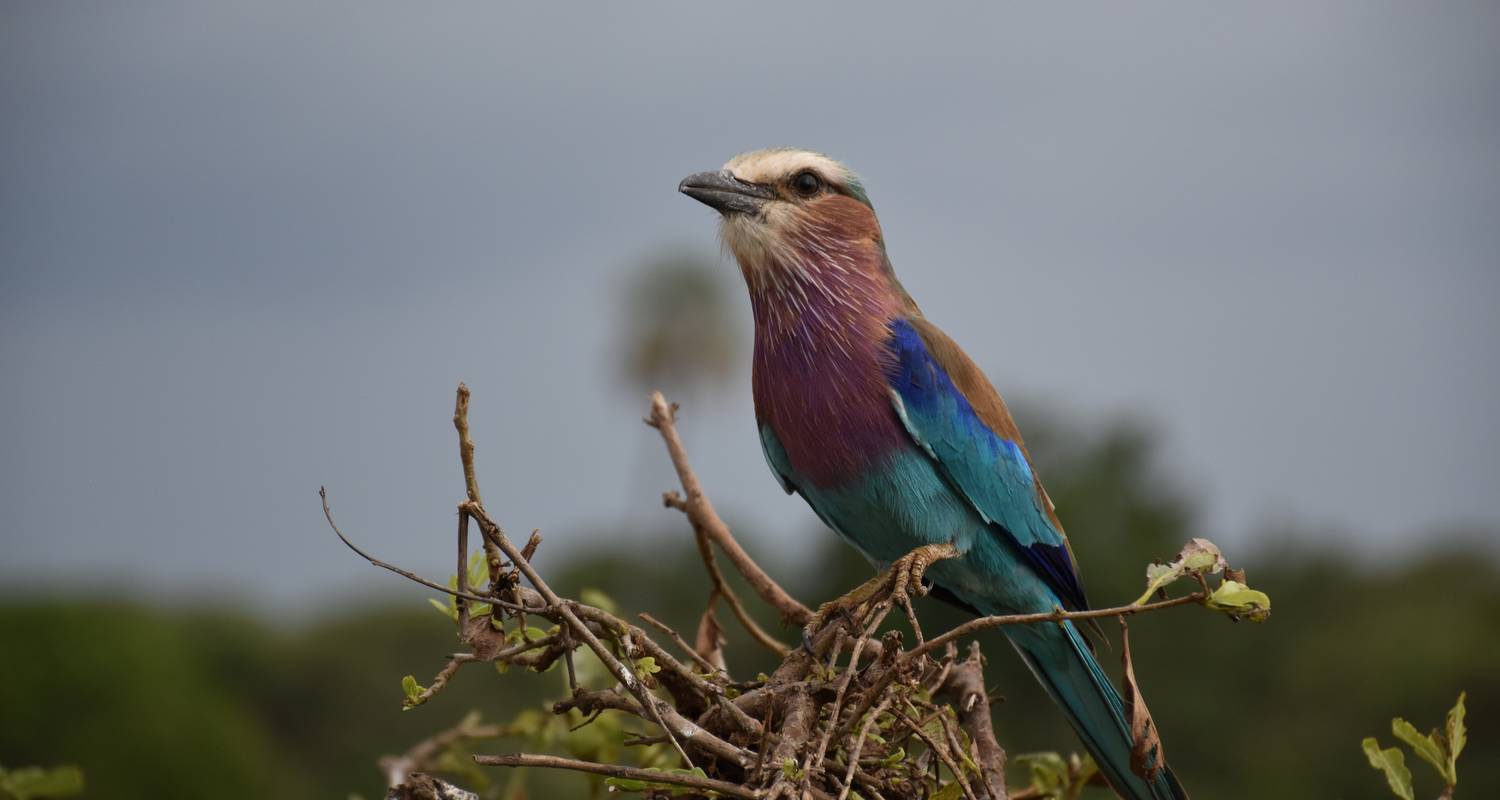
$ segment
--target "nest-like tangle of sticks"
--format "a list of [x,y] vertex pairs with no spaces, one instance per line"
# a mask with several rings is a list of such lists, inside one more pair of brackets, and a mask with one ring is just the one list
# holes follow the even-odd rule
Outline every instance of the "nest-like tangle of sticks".
[[[519,548],[482,505],[467,417],[470,392],[460,383],[454,414],[467,493],[458,507],[457,581],[446,587],[369,556],[338,531],[323,493],[325,516],[343,542],[368,561],[453,598],[451,610],[467,652],[454,655],[427,687],[408,677],[406,704],[414,707],[434,696],[464,665],[484,662],[542,671],[564,664],[569,693],[552,704],[554,714],[579,726],[608,714],[636,718],[658,733],[624,742],[655,753],[638,766],[526,752],[471,757],[477,765],[556,768],[606,776],[611,789],[661,796],[720,796],[774,800],[781,798],[952,798],[1009,800],[1050,795],[1048,780],[1061,795],[1101,780],[1086,758],[1073,757],[1033,766],[1045,780],[1009,793],[1005,781],[1006,756],[993,731],[978,642],[959,652],[959,639],[984,628],[1010,624],[1055,624],[1064,619],[1120,618],[1136,613],[1196,602],[1239,616],[1256,614],[1218,606],[1207,576],[1243,589],[1244,573],[1228,569],[1211,545],[1196,539],[1173,566],[1199,583],[1199,591],[1167,599],[1160,577],[1136,603],[1111,609],[980,618],[934,638],[925,639],[908,599],[921,591],[921,570],[935,553],[919,553],[815,614],[778,585],[741,548],[702,491],[675,426],[676,409],[657,394],[646,422],[660,432],[683,489],[664,495],[664,503],[686,514],[714,589],[692,641],[644,613],[638,625],[600,607],[557,595],[531,563],[541,538],[535,533]],[[513,732],[471,718],[381,762],[391,784],[388,798],[475,798],[480,796],[431,775],[452,745]],[[721,599],[754,640],[782,658],[775,672],[748,680],[730,675],[725,666],[723,633],[713,608]],[[762,600],[776,609],[785,624],[802,627],[802,643],[789,647],[755,623],[719,568],[721,553]],[[1163,764],[1160,742],[1134,682],[1126,640],[1126,695],[1136,744],[1137,770],[1145,775]],[[590,688],[580,682],[575,658],[595,658],[614,681],[608,688]],[[880,626],[895,611],[906,613],[915,641]],[[472,523],[481,533],[484,563],[469,564],[468,543]]]

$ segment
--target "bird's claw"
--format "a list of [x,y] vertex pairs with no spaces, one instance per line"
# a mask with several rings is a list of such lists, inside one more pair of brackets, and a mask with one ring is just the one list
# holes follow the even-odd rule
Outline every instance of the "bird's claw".
[[822,604],[802,631],[801,648],[813,657],[817,655],[814,641],[817,635],[829,622],[834,615],[840,616],[851,631],[858,628],[870,603],[890,601],[904,607],[909,607],[911,598],[925,596],[931,588],[924,581],[925,572],[934,562],[960,556],[958,548],[950,543],[924,545],[895,560],[887,571],[840,597]]
[[925,572],[934,562],[956,557],[960,554],[956,546],[951,543],[925,545],[914,550],[899,559],[894,563],[890,572],[892,577],[891,598],[902,605],[907,605],[913,597],[927,596],[931,586],[924,582]]

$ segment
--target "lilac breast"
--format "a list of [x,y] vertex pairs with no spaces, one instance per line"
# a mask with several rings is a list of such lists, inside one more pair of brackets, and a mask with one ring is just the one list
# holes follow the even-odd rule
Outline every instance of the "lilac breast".
[[893,305],[877,292],[863,293],[863,301],[853,301],[846,295],[839,300],[815,290],[807,293],[800,308],[772,301],[777,298],[751,293],[756,319],[753,389],[758,421],[774,431],[800,481],[833,488],[860,476],[894,449],[911,445],[891,404],[886,379],[888,325]]

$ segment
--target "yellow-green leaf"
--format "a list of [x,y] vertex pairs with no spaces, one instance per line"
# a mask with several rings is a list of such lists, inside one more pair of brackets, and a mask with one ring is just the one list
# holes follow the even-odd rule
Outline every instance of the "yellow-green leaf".
[[959,781],[953,780],[935,793],[930,796],[930,800],[957,800],[964,797],[962,785]]
[[1410,723],[1403,718],[1397,717],[1392,720],[1392,732],[1397,738],[1406,743],[1417,756],[1431,765],[1446,782],[1449,777],[1447,771],[1447,759],[1442,747],[1432,734],[1422,734]]
[[1466,714],[1465,703],[1466,692],[1461,692],[1454,707],[1447,714],[1446,736],[1448,744],[1448,781],[1450,785],[1457,785],[1456,762],[1466,743],[1466,733],[1465,718]]
[[906,757],[906,753],[903,747],[898,747],[879,763],[884,767],[893,767],[900,764]]
[[510,632],[506,637],[506,642],[512,645],[536,641],[545,637],[547,633],[541,629],[534,626],[528,626],[524,628],[519,627],[515,630]]
[[447,617],[456,622],[458,618],[457,608],[450,604],[446,604],[434,598],[428,598],[430,604]]
[[1180,559],[1186,571],[1190,572],[1207,574],[1217,572],[1225,566],[1225,562],[1218,547],[1208,540],[1201,538],[1194,538],[1181,550]]
[[1271,604],[1269,598],[1265,593],[1252,589],[1237,581],[1225,580],[1205,601],[1205,605],[1211,609],[1223,612],[1236,619],[1247,619],[1253,622],[1262,622],[1269,617]]
[[1183,574],[1183,565],[1180,560],[1171,564],[1163,564],[1155,563],[1148,565],[1146,570],[1147,584],[1145,592],[1135,601],[1133,605],[1141,605],[1147,602],[1156,592],[1175,581]]
[[424,687],[420,685],[412,675],[405,675],[402,680],[402,688],[406,698],[403,704],[403,710],[407,710],[416,706],[423,702],[421,698],[422,693],[426,691]]
[[618,607],[612,598],[599,589],[590,587],[583,589],[578,597],[584,604],[593,606],[613,615],[618,615]]
[[469,557],[467,581],[469,591],[481,591],[488,580],[489,576],[488,564],[483,551],[476,551]]
[[1030,773],[1030,788],[1044,796],[1056,796],[1069,785],[1069,769],[1066,761],[1059,753],[1053,752],[1038,753],[1022,754],[1014,759],[1027,765]]
[[1362,742],[1362,747],[1372,767],[1385,774],[1391,792],[1403,800],[1415,800],[1411,780],[1411,773],[1405,765],[1403,753],[1397,748],[1381,749],[1375,737],[1367,737]]

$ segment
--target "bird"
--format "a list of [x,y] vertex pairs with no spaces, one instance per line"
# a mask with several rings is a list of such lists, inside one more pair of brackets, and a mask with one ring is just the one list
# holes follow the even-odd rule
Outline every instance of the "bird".
[[[913,567],[936,596],[978,615],[1087,610],[1089,606],[1068,539],[1006,404],[986,376],[954,341],[926,317],[895,275],[875,209],[859,176],[823,153],[794,148],[772,148],[739,154],[717,170],[694,173],[680,181],[679,191],[719,212],[720,239],[737,262],[748,289],[754,324],[752,390],[759,437],[766,460],[786,494],[799,494],[825,524],[879,568]],[[1166,764],[1149,779],[1131,770],[1132,738],[1122,701],[1078,627],[1065,620],[1004,627],[1014,648],[1062,711],[1116,793],[1130,800],[1187,798],[1185,790]]]

